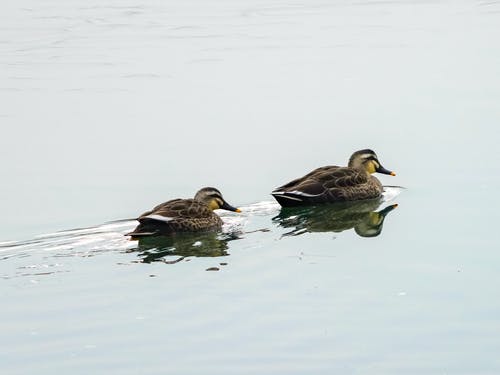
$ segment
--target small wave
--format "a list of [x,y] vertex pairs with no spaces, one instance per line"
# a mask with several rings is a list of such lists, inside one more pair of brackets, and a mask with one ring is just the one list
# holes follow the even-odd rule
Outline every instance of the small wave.
[[[126,251],[134,247],[135,243],[125,236],[137,223],[134,219],[120,219],[95,226],[70,229],[38,235],[31,239],[20,241],[0,242],[0,255],[3,260],[15,257],[25,257],[37,251],[46,252],[51,252],[54,257],[75,256],[86,257],[109,251]],[[242,232],[253,216],[273,216],[279,213],[280,205],[273,201],[261,201],[240,207],[241,213],[219,210],[218,212],[224,223],[222,233],[229,233]],[[397,186],[384,186],[383,201],[388,202],[393,200],[405,189]]]
[[21,241],[5,243],[0,246],[0,253],[3,259],[7,259],[16,256],[26,256],[27,254],[39,251],[48,252],[52,252],[54,256],[88,256],[95,253],[112,250],[124,250],[130,247],[130,243],[124,235],[125,232],[134,226],[134,222],[129,221],[121,223],[106,223],[92,227],[72,229],[38,235],[33,239]]
[[405,188],[400,186],[384,186],[383,198],[383,202],[389,202],[395,199]]

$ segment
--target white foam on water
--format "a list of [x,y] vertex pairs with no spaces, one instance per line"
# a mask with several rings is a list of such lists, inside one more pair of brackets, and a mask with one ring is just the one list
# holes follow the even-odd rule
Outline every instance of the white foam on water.
[[398,195],[402,193],[405,188],[398,186],[384,186],[384,191],[382,195],[383,197],[383,202],[389,202],[395,199]]

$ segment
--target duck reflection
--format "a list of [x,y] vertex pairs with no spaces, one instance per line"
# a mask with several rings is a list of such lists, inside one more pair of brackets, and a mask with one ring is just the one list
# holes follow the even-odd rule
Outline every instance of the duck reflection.
[[[157,261],[168,263],[175,263],[180,261],[187,257],[219,257],[228,255],[228,242],[240,238],[237,233],[219,234],[221,233],[184,233],[167,236],[163,236],[147,237],[139,239],[137,248],[130,250],[139,252],[138,256],[141,258],[141,262],[146,263]],[[170,256],[179,256],[179,258],[168,261],[164,258]]]
[[286,208],[282,208],[278,216],[274,217],[273,221],[283,228],[293,228],[293,230],[284,234],[284,236],[289,236],[298,235],[308,232],[340,232],[354,228],[355,232],[360,236],[365,237],[376,237],[381,233],[385,217],[393,210],[397,207],[397,204],[390,205],[376,212],[383,202],[380,199],[362,201],[337,203],[317,206]]

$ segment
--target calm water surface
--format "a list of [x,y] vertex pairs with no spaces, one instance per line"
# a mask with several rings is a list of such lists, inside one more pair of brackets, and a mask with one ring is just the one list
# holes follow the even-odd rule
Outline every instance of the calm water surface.
[[[0,270],[1,313],[0,361],[3,374],[100,373],[253,374],[500,374],[500,304],[498,296],[500,258],[495,227],[499,211],[498,126],[500,119],[500,1],[274,1],[44,1],[23,0],[0,5],[0,121],[3,131],[0,140],[1,195]],[[380,176],[387,188],[383,201],[334,209],[281,210],[268,194],[275,187],[320,165],[345,164],[354,149],[373,148],[386,168],[396,171],[397,177]],[[217,186],[229,202],[242,208],[242,215],[221,212],[226,225],[221,233],[139,244],[122,236],[137,224],[130,219],[166,199],[192,196],[199,187]]]

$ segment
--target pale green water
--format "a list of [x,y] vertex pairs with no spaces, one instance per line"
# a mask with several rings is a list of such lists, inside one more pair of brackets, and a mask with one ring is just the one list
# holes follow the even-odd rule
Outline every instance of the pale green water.
[[[170,1],[45,1],[28,1],[3,3],[0,14],[0,120],[3,132],[0,140],[1,196],[0,292],[2,296],[0,350],[2,374],[69,373],[275,374],[499,374],[500,322],[498,241],[495,229],[499,210],[498,127],[500,116],[500,3],[495,1],[359,2]],[[384,166],[397,172],[397,177],[380,176],[383,184],[405,186],[405,190],[390,188],[380,209],[398,204],[387,216],[379,236],[362,238],[365,228],[327,211],[281,213],[269,194],[272,189],[321,165],[344,164],[355,149],[373,147]],[[122,236],[136,224],[132,221],[104,222],[131,218],[167,199],[192,196],[199,187],[218,186],[229,203],[243,207],[242,215],[224,213],[224,233],[175,244],[181,250],[166,255],[137,245]]]

